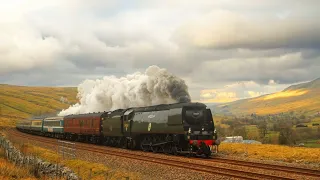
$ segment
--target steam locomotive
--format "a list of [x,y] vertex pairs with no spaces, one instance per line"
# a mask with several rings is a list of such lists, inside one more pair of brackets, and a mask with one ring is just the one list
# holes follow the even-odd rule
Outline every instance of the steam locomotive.
[[16,128],[23,132],[62,139],[85,142],[129,149],[139,149],[144,151],[159,152],[176,155],[180,154],[193,155],[198,155],[208,157],[213,153],[213,146],[217,145],[217,136],[211,111],[205,104],[199,103],[192,103],[184,103],[164,104],[153,106],[129,108],[127,109],[118,109],[113,111],[70,115],[59,117],[35,118],[22,120],[17,123]]

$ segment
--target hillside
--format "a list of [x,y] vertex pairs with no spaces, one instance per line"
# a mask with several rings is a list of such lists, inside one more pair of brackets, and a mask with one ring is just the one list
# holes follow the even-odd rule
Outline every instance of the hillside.
[[291,86],[283,90],[283,91],[254,98],[241,100],[225,104],[218,105],[211,107],[215,113],[227,114],[244,115],[255,113],[261,115],[271,114],[275,114],[283,112],[289,112],[293,111],[299,113],[313,114],[320,111],[320,78],[312,81]]
[[11,126],[15,124],[15,120],[29,117],[33,115],[53,114],[61,110],[70,106],[70,104],[73,104],[77,101],[76,96],[77,92],[77,88],[71,87],[36,87],[18,86],[12,85],[0,84],[0,126]]

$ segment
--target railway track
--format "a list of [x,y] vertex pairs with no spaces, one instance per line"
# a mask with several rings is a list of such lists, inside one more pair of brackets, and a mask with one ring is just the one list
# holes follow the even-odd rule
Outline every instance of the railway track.
[[[227,159],[207,159],[203,161],[211,162],[205,165],[193,162],[187,162],[179,160],[161,158],[153,156],[152,157],[153,153],[144,153],[144,155],[140,155],[132,152],[121,152],[120,154],[118,150],[112,150],[112,148],[103,146],[92,146],[92,144],[88,144],[79,142],[75,144],[77,149],[82,150],[103,154],[110,155],[153,163],[166,165],[174,167],[182,168],[192,170],[199,172],[214,174],[236,178],[245,179],[292,179],[278,176],[240,170],[242,168],[236,169],[229,169],[231,168],[213,166],[211,163],[217,163],[215,162],[221,163],[239,166],[243,166],[247,167],[263,169],[274,171],[278,171],[290,173],[294,173],[300,175],[311,176],[320,178],[320,171],[308,169],[289,167],[277,165],[249,162]],[[46,143],[51,144],[57,144],[56,140],[52,138],[48,138],[27,134],[22,133],[15,130],[11,130],[10,133],[23,138],[27,138]],[[189,160],[191,158],[185,158]]]
[[318,170],[308,169],[295,167],[281,166],[282,165],[268,164],[262,163],[252,162],[237,160],[222,158],[214,158],[216,159],[204,160],[207,161],[214,162],[225,163],[233,165],[239,165],[249,167],[264,169],[269,170],[273,170],[291,173],[296,173],[301,175],[317,177],[320,178],[320,171]]

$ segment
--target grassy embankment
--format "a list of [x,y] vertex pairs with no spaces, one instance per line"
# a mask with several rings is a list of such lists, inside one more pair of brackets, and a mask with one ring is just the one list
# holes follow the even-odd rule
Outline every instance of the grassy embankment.
[[57,164],[63,165],[69,168],[79,176],[83,179],[90,179],[95,180],[102,179],[125,179],[128,177],[132,180],[140,179],[140,175],[137,173],[130,172],[113,169],[103,164],[90,162],[85,160],[75,159],[68,157],[63,158],[62,154],[57,154],[57,152],[53,150],[42,147],[40,147],[36,144],[32,144],[31,142],[25,140],[18,137],[10,136],[9,134],[9,138],[15,147],[19,148],[24,154],[38,157],[54,164],[59,163]]
[[34,180],[38,179],[36,178],[30,173],[30,169],[29,168],[21,167],[16,167],[16,166],[5,159],[5,153],[3,149],[1,147],[0,152],[0,179],[6,180],[13,179],[19,179],[30,180]]
[[[27,118],[33,115],[50,114],[54,114],[57,112],[70,106],[70,103],[74,104],[76,101],[77,89],[72,87],[34,87],[20,86],[8,85],[0,84],[0,126],[15,126],[16,120]],[[61,98],[68,98],[68,102],[62,102]]]
[[[57,163],[62,164],[68,167],[78,174],[79,172],[79,176],[85,179],[89,178],[91,174],[91,178],[92,180],[97,179],[105,179],[106,177],[109,179],[124,179],[128,176],[130,180],[140,179],[138,174],[136,173],[127,172],[115,170],[102,164],[85,161],[78,159],[63,159],[62,156],[51,150],[50,150],[36,146],[30,145],[26,145],[28,150],[27,149],[28,153],[35,155],[43,159],[53,163]],[[90,172],[91,169],[91,173]]]
[[254,159],[274,160],[279,161],[288,162],[292,162],[307,163],[305,164],[311,163],[320,164],[320,148],[311,148],[297,147],[293,147],[278,145],[256,144],[240,144],[226,143],[222,143],[219,148],[220,153],[228,155],[233,155],[239,157],[248,157]]

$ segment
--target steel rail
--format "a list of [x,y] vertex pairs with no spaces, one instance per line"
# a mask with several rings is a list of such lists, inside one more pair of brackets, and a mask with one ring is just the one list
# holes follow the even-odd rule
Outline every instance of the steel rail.
[[[143,161],[148,162],[159,164],[167,165],[175,167],[188,169],[206,173],[214,174],[218,175],[234,177],[234,178],[249,179],[292,179],[288,178],[271,175],[245,171],[236,169],[232,169],[224,167],[220,167],[195,163],[186,162],[178,160],[167,159],[136,154],[128,152],[121,152],[113,150],[108,147],[102,146],[92,146],[92,144],[80,143],[76,143],[76,149],[83,150],[98,153],[116,156],[126,158]],[[23,137],[46,143],[52,144],[59,144],[55,140],[51,138],[49,139],[44,137],[27,134],[16,131],[10,131],[17,136]]]

